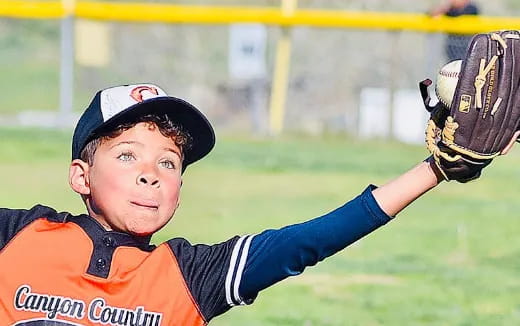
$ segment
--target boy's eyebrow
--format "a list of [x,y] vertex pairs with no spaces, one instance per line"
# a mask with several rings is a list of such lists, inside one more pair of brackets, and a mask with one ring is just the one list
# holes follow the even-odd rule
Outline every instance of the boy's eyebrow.
[[135,144],[143,146],[145,145],[141,143],[136,141],[122,141],[120,142],[119,142],[110,146],[110,150],[111,149],[118,146],[126,144]]
[[[136,141],[123,141],[119,142],[110,146],[110,149],[114,149],[113,148],[121,145],[130,144],[140,145],[142,148],[144,145],[144,144],[140,142]],[[173,153],[177,155],[181,158],[183,157],[182,155],[182,151],[180,150],[176,150],[175,148],[171,147],[163,147],[162,149]]]
[[181,158],[182,158],[182,150],[176,150],[175,148],[167,147],[163,147],[163,150],[175,153],[175,154]]

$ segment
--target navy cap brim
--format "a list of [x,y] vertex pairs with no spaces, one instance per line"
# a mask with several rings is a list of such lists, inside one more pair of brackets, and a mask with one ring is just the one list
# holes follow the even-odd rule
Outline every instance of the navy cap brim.
[[181,99],[169,96],[163,96],[145,100],[127,108],[118,113],[92,131],[91,135],[82,146],[83,147],[98,133],[109,130],[116,127],[122,123],[129,121],[134,121],[140,117],[149,114],[166,114],[174,122],[180,125],[183,129],[189,133],[192,138],[192,146],[184,150],[184,155],[183,168],[207,155],[211,151],[215,144],[215,134],[211,125],[204,115],[199,110],[189,103]]

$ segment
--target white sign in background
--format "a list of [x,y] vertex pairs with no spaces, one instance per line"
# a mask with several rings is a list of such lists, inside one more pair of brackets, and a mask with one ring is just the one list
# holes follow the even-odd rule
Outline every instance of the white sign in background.
[[267,36],[266,27],[260,24],[235,24],[230,26],[229,49],[229,71],[230,77],[234,79],[245,80],[266,78],[266,40]]
[[[429,114],[424,107],[419,90],[407,89],[400,89],[395,92],[394,99],[392,123],[393,135],[397,140],[407,143],[419,144],[424,143],[426,124],[429,118]],[[360,99],[359,124],[359,135],[363,138],[388,138],[389,134],[390,106],[390,94],[388,89],[380,88],[365,88],[361,90]]]

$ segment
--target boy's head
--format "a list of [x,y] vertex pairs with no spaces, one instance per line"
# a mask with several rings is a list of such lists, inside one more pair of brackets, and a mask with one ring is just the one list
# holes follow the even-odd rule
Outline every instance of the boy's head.
[[149,84],[112,87],[98,92],[80,119],[74,131],[69,181],[73,190],[82,195],[90,215],[103,224],[106,228],[125,232],[140,236],[147,236],[158,230],[168,222],[178,205],[182,173],[188,165],[203,157],[213,148],[215,140],[213,129],[207,120],[195,107],[184,101],[167,95],[159,87]]

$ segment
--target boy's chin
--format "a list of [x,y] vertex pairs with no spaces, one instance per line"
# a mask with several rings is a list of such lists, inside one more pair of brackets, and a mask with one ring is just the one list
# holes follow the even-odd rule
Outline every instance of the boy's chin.
[[155,231],[132,231],[130,230],[126,232],[132,235],[132,236],[139,237],[147,237],[153,235],[154,232],[157,232]]
[[140,227],[130,227],[125,230],[125,232],[137,237],[147,237],[152,235],[160,229],[160,228]]
[[125,230],[123,231],[137,237],[147,237],[152,235],[156,232],[160,230],[164,225],[165,224],[157,225],[154,223],[147,222],[143,221],[137,221],[134,223],[131,222],[126,225],[125,226]]

